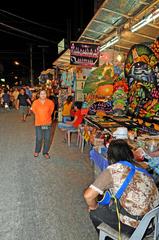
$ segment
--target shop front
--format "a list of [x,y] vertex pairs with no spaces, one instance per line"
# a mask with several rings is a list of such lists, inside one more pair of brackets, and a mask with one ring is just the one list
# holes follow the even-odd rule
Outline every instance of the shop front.
[[[146,6],[141,3],[136,4],[134,8],[130,8],[129,3],[124,2],[121,7],[121,1],[104,1],[102,5],[84,31],[78,40],[81,41],[90,41],[100,43],[100,56],[99,67],[92,69],[86,80],[83,91],[89,107],[89,113],[85,118],[85,122],[83,134],[83,138],[93,146],[93,148],[100,156],[102,151],[105,158],[105,153],[104,146],[106,149],[111,139],[117,137],[125,138],[134,150],[140,151],[142,147],[147,154],[147,150],[152,143],[152,150],[158,149],[159,135],[159,111],[158,107],[159,91],[158,86],[159,70],[159,42],[157,33],[158,25],[158,10],[156,1],[152,1],[152,3]],[[137,161],[148,168],[151,159],[144,161],[144,152],[142,156],[138,157]],[[150,165],[154,167],[155,173],[158,172],[158,162],[153,165],[152,160]],[[91,160],[95,156],[94,161],[97,166],[98,159],[91,151]],[[99,169],[102,170],[101,160],[99,161]],[[118,19],[116,23],[112,24],[113,19]],[[105,161],[102,166],[106,166]],[[116,134],[119,130],[120,134]],[[112,33],[107,35],[110,31]]]
[[123,138],[127,140],[135,152],[143,149],[142,156],[138,156],[136,160],[141,163],[141,159],[143,165],[149,167],[149,163],[154,168],[156,173],[159,173],[157,159],[154,165],[152,163],[152,159],[146,154],[150,144],[152,144],[151,152],[158,148],[159,138],[159,105],[158,101],[159,97],[158,80],[159,72],[158,67],[159,59],[157,55],[153,50],[158,41],[156,41],[148,46],[143,44],[134,44],[128,52],[124,62],[120,62],[118,65],[108,64],[104,64],[92,71],[86,80],[84,91],[89,108],[89,112],[85,119],[84,133],[83,133],[85,141],[90,143],[93,147],[93,151],[97,151],[94,155],[91,150],[90,156],[97,166],[99,162],[99,167],[101,170],[105,163],[103,158],[103,166],[101,163],[101,159],[97,153],[101,154],[101,150],[102,148],[105,156],[104,148],[108,146],[110,139],[119,138]]
[[[90,22],[77,41],[72,44],[70,48],[62,55],[53,64],[65,69],[62,74],[61,84],[66,87],[68,83],[68,74],[71,70],[74,73],[73,84],[71,79],[71,89],[69,94],[74,94],[76,100],[85,101],[90,110],[84,119],[84,124],[81,129],[83,140],[91,145],[95,151],[99,153],[104,152],[112,138],[120,137],[126,139],[130,144],[134,150],[142,147],[145,151],[149,142],[153,142],[154,148],[157,147],[159,139],[159,105],[158,101],[159,97],[159,42],[157,32],[159,28],[158,15],[158,8],[157,1],[145,2],[140,2],[132,1],[128,2],[110,0],[112,1],[104,1]],[[86,48],[86,53],[78,47],[79,43],[87,45],[89,43],[100,46],[99,66],[93,65],[95,58],[85,60],[84,54],[90,54],[89,48]],[[77,51],[82,55],[77,58]],[[148,161],[143,163],[146,167]],[[142,161],[141,157],[136,160]],[[68,96],[65,91],[64,96]]]

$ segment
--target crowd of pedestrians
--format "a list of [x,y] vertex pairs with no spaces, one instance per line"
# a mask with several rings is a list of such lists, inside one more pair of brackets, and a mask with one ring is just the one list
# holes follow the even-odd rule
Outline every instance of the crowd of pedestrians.
[[28,86],[25,86],[21,88],[14,87],[16,88],[8,88],[0,87],[0,107],[3,108],[7,109],[8,110],[14,109],[18,109],[18,100],[19,100],[18,98],[20,93],[23,93],[21,92],[23,88],[23,90],[28,96],[31,102],[32,101],[33,101],[34,94],[33,93]]
[[[22,121],[26,121],[26,117],[30,115],[31,115],[30,107],[35,100],[39,98],[39,90],[41,89],[35,88],[35,89],[28,86],[19,87],[9,88],[0,86],[0,110],[3,111],[1,110],[9,111],[13,109],[19,110],[19,113],[20,111],[22,117],[21,119]],[[56,112],[58,109],[58,97],[54,94],[52,89],[50,90],[46,90],[47,96],[48,98],[54,102]]]
[[[20,113],[22,122],[25,122],[28,116],[32,114],[34,115],[35,129],[35,148],[34,157],[38,157],[41,150],[45,158],[50,158],[49,151],[51,143],[51,136],[52,122],[54,114],[54,110],[58,108],[58,101],[57,96],[54,96],[52,89],[50,90],[39,88],[41,89],[32,89],[28,86],[24,86],[20,88],[0,88],[0,108],[6,111],[9,111],[13,109],[17,110]],[[43,144],[43,149],[41,148]]]

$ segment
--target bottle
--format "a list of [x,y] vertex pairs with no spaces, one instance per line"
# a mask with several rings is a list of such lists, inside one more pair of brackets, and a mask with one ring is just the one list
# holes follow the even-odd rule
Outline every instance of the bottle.
[[137,133],[137,128],[135,128],[134,131],[134,139],[137,139],[138,134]]

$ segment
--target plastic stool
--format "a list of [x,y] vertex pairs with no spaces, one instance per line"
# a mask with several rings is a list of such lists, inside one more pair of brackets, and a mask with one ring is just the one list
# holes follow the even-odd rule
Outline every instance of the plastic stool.
[[73,130],[68,130],[67,133],[68,146],[70,147],[71,143],[71,133],[77,133],[78,131],[78,129],[71,129]]
[[77,141],[77,145],[79,148],[79,150],[80,148],[82,153],[84,149],[84,144],[85,142],[83,134],[83,128],[81,125],[78,129]]

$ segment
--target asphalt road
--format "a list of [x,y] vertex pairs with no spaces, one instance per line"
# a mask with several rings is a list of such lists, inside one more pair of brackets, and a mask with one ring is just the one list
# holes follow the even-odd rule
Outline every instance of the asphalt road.
[[83,197],[83,190],[93,181],[93,172],[88,157],[88,152],[82,155],[75,144],[75,139],[73,139],[70,149],[65,143],[62,143],[62,132],[56,128],[51,149],[50,148],[51,159],[47,160],[41,156],[35,159],[33,156],[34,146],[34,135],[33,116],[29,117],[26,122],[21,122],[18,112],[14,110],[10,112],[0,112],[0,240],[97,240],[98,238],[93,226],[90,220]]

